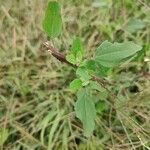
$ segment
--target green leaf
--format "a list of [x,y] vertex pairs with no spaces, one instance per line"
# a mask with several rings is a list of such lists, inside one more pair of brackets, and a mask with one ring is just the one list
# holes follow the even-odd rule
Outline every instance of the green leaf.
[[70,84],[70,89],[73,90],[77,90],[82,87],[82,81],[80,79],[77,79],[73,80]]
[[60,7],[58,3],[54,1],[52,1],[48,3],[48,6],[45,13],[45,17],[43,21],[43,28],[44,30],[50,38],[54,38],[58,36],[61,32],[62,28],[62,21],[61,16]]
[[80,78],[83,83],[84,86],[84,83],[90,83],[88,82],[91,78],[91,77],[88,72],[88,70],[84,67],[79,67],[76,71],[76,73]]
[[78,51],[76,55],[76,61],[77,65],[79,63],[81,63],[83,57],[83,53],[80,51]]
[[73,54],[69,54],[67,55],[66,56],[66,60],[71,63],[74,64],[76,64],[76,59],[74,55]]
[[112,68],[102,66],[100,63],[96,62],[95,64],[96,68],[95,74],[96,76],[105,77],[109,75],[111,73],[112,69]]
[[94,72],[96,69],[96,64],[94,60],[88,60],[87,62],[86,60],[85,67],[89,70],[90,70]]
[[75,38],[74,40],[71,48],[69,54],[68,53],[66,57],[67,61],[68,61],[73,64],[77,64],[78,65],[82,62],[83,54],[83,48],[81,42],[79,38]]
[[142,49],[142,47],[133,43],[133,42],[116,43],[115,41],[115,43],[111,43],[107,41],[105,41],[97,48],[95,56],[95,61],[99,63],[103,66],[108,67],[113,67],[121,63],[124,59],[132,56]]
[[82,66],[86,67],[86,68],[89,72],[91,75],[96,75],[97,76],[104,77],[108,75],[111,71],[111,68],[105,67],[103,66],[99,63],[94,60],[90,59],[92,60],[88,60],[82,63],[84,64]]
[[127,30],[132,33],[133,33],[144,28],[145,27],[145,23],[141,20],[137,19],[133,19],[129,21],[127,25]]
[[80,52],[83,56],[83,49],[82,44],[80,38],[76,37],[73,42],[71,49],[71,51],[76,57],[77,53],[79,53]]
[[94,121],[94,120],[96,116],[96,111],[94,103],[92,98],[88,91],[85,90],[87,89],[84,89],[80,90],[77,94],[77,101],[75,105],[75,108],[76,116],[80,119],[83,124],[84,132],[86,136],[90,136],[92,133],[94,129],[95,124]]

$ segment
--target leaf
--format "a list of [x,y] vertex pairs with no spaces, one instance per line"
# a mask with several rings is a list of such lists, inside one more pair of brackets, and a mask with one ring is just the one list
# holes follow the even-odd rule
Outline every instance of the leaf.
[[71,48],[69,54],[68,53],[66,57],[67,61],[68,61],[73,64],[77,64],[78,65],[82,62],[83,54],[83,48],[81,42],[79,38],[75,38],[74,40]]
[[121,63],[124,59],[132,56],[142,49],[142,47],[133,43],[133,42],[116,43],[115,41],[115,43],[111,43],[107,41],[105,41],[96,49],[95,60],[95,61],[99,63],[103,66],[108,67],[113,67]]
[[105,77],[109,75],[111,73],[112,69],[112,68],[107,67],[103,66],[98,62],[96,62],[95,65],[96,69],[95,74],[96,76]]
[[78,90],[81,86],[82,88],[82,81],[80,79],[77,79],[73,80],[70,84],[70,89],[73,90]]
[[76,55],[76,64],[80,63],[78,64],[80,64],[82,60],[83,56],[83,53],[80,51],[78,51]]
[[94,60],[90,59],[91,60],[88,60],[82,63],[82,67],[83,65],[88,71],[90,75],[94,75],[102,77],[108,76],[106,75],[110,74],[111,70],[111,68],[105,67],[101,65],[99,64],[101,63],[99,63]]
[[129,21],[127,25],[127,30],[132,33],[133,33],[144,28],[145,27],[145,23],[141,20],[137,19],[133,19]]
[[76,59],[74,55],[73,54],[69,54],[67,55],[66,56],[66,60],[71,63],[74,64],[76,64]]
[[83,49],[82,44],[80,38],[76,37],[73,42],[71,49],[71,51],[75,56],[80,52],[83,56]]
[[86,82],[87,84],[87,80],[88,82],[91,78],[91,76],[89,74],[87,69],[83,67],[79,67],[76,71],[76,73],[80,78],[83,83]]
[[45,17],[43,21],[43,28],[44,30],[50,38],[54,38],[58,36],[61,32],[62,28],[62,22],[60,10],[60,7],[58,3],[54,1],[52,1],[48,3],[48,6],[45,13]]
[[96,64],[94,60],[88,60],[87,62],[86,60],[85,67],[89,70],[90,70],[94,72],[96,69]]
[[84,89],[80,90],[77,94],[77,101],[75,105],[75,109],[76,115],[81,121],[83,124],[83,125],[85,136],[90,136],[92,133],[94,129],[95,124],[94,121],[94,120],[96,116],[96,111],[94,103],[92,98],[89,93],[89,92],[86,91],[86,89]]

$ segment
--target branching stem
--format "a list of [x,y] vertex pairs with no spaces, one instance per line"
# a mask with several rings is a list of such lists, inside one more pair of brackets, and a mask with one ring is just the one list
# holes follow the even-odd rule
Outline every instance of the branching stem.
[[[61,53],[60,53],[58,49],[57,49],[53,46],[46,42],[44,44],[47,48],[49,53],[50,52],[52,55],[53,56],[58,60],[63,63],[65,63],[75,68],[79,67],[78,66],[70,63],[70,62],[67,61],[65,55],[64,55]],[[107,85],[111,85],[113,84],[109,82],[104,79],[94,76],[92,76],[92,80],[95,81],[104,87],[107,83]]]

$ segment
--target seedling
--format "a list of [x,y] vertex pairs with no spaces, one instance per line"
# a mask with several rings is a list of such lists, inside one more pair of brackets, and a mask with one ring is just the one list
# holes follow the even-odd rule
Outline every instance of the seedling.
[[[95,90],[99,92],[103,93],[104,97],[110,92],[106,87],[106,85],[112,85],[104,77],[108,75],[109,70],[131,60],[132,57],[136,55],[136,53],[142,50],[142,47],[136,44],[131,41],[120,43],[112,43],[107,40],[100,44],[100,46],[96,48],[94,56],[92,58],[84,59],[84,54],[86,50],[83,49],[82,43],[79,37],[78,37],[73,40],[73,43],[69,52],[66,56],[62,54],[53,46],[46,43],[45,44],[48,49],[54,57],[60,61],[68,64],[76,69],[76,77],[70,84],[70,89],[77,92],[77,100],[75,104],[75,111],[76,115],[81,121],[83,125],[84,133],[85,136],[90,136],[94,130],[96,113],[100,113],[100,112],[105,106],[105,104],[100,102],[95,105],[94,100],[98,98],[92,94],[92,90]],[[62,21],[60,7],[58,3],[54,1],[49,2],[45,13],[45,17],[43,21],[43,28],[45,32],[50,39],[51,40],[59,36],[61,32],[62,28]]]

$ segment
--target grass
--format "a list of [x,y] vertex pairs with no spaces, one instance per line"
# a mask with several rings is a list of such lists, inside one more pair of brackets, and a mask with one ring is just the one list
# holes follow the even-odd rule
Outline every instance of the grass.
[[[74,74],[72,68],[60,63],[47,52],[44,50],[43,42],[47,41],[41,26],[44,10],[46,6],[47,0],[4,0],[0,0],[0,94],[0,148],[6,150],[52,150],[101,150],[105,149],[116,150],[124,149],[125,150],[146,150],[150,149],[150,76],[149,72],[150,68],[149,58],[150,56],[150,11],[149,1],[139,0],[107,0],[99,1],[85,0],[81,1],[77,0],[60,1],[62,7],[63,21],[64,22],[62,35],[55,41],[55,45],[64,53],[68,50],[74,36],[81,36],[85,46],[87,57],[91,56],[95,48],[104,40],[115,41],[122,42],[120,41],[131,40],[143,46],[143,53],[134,61],[126,66],[117,68],[113,71],[108,79],[115,82],[115,86],[110,87],[111,92],[106,98],[105,105],[107,105],[103,112],[97,115],[96,122],[96,128],[93,136],[89,139],[83,136],[82,124],[75,117],[73,105],[76,99],[75,94],[68,89],[69,81],[73,80]],[[112,93],[117,93],[118,97],[117,99],[113,97]],[[133,23],[135,18],[141,21],[137,23]],[[100,94],[100,100],[104,96]]]

